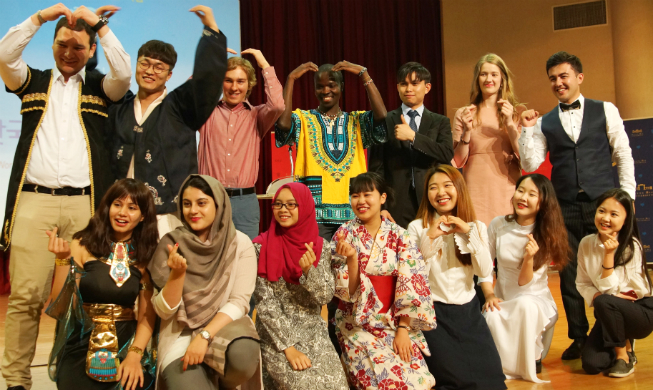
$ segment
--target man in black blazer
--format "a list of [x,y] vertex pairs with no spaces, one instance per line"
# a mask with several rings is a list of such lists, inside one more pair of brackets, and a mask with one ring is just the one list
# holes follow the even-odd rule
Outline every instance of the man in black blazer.
[[369,170],[381,174],[396,193],[395,204],[389,206],[388,210],[383,212],[384,216],[389,217],[404,228],[414,219],[423,196],[426,170],[439,163],[449,164],[453,156],[453,143],[450,122],[447,117],[427,110],[423,104],[424,98],[431,88],[429,71],[418,62],[409,62],[400,67],[397,74],[397,88],[403,104],[395,110],[387,114],[386,123],[388,130],[388,142],[374,146],[369,149]]

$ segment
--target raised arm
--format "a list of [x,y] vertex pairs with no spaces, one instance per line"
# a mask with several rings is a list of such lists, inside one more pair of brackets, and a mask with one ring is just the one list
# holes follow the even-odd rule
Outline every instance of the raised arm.
[[345,71],[359,75],[366,89],[372,108],[374,120],[377,121],[385,120],[387,115],[387,111],[380,93],[377,88],[367,70],[365,67],[351,63],[347,61],[340,61],[331,69],[334,71]]
[[299,66],[288,75],[283,93],[283,97],[285,108],[278,120],[276,126],[278,131],[279,130],[287,132],[291,129],[292,109],[292,98],[295,80],[297,79],[309,71],[315,72],[318,70],[318,66],[312,62],[308,62]]
[[538,112],[534,110],[527,110],[521,113],[521,121],[522,129],[520,137],[518,141],[519,147],[519,152],[522,168],[527,172],[532,172],[538,169],[540,165],[544,162],[548,150],[547,145],[546,138],[541,130],[541,126],[542,120],[539,116]]

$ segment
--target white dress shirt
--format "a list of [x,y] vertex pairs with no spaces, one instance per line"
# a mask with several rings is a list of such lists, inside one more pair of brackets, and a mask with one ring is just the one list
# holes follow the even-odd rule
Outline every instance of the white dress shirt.
[[[628,137],[618,110],[615,105],[609,102],[604,102],[604,108],[606,119],[606,132],[612,153],[611,158],[617,166],[620,185],[635,200],[636,184],[634,170],[634,163]],[[522,166],[525,171],[530,172],[536,171],[545,159],[548,151],[547,140],[541,129],[543,117],[539,117],[535,126],[531,127],[523,127],[519,142],[519,150]],[[579,98],[581,109],[572,109],[563,112],[558,104],[558,112],[563,128],[572,141],[577,142],[580,136],[585,104],[582,93]]]
[[[469,222],[471,229],[468,234],[456,233],[439,237],[434,240],[430,239],[427,234],[429,228],[424,228],[421,218],[410,223],[407,229],[412,238],[416,241],[425,261],[433,301],[460,305],[468,303],[475,297],[475,293],[473,277],[476,273],[480,277],[491,277],[493,265],[488,246],[487,228],[482,221]],[[456,245],[462,254],[471,254],[472,263],[469,267],[464,265],[457,259],[455,251]],[[439,218],[436,213],[435,220]]]
[[[417,129],[419,129],[419,128],[423,114],[425,108],[423,104],[421,106],[414,110],[419,113],[418,114],[415,118]],[[403,115],[405,120],[409,124],[411,119],[408,115],[409,110],[410,111],[414,109],[407,106],[406,104],[402,103],[402,107],[401,105]]]
[[[56,66],[52,70],[53,80],[46,112],[36,136],[25,178],[26,183],[54,188],[69,187],[82,188],[90,185],[89,157],[86,140],[80,121],[78,112],[80,83],[85,83],[85,67],[66,81]],[[0,42],[0,76],[9,89],[15,90],[24,84],[28,74],[27,65],[22,58],[22,52],[39,28],[32,22],[30,17],[18,26],[12,27]],[[131,83],[131,69],[130,58],[111,30],[98,40],[103,47],[110,71],[103,80],[103,89],[109,98],[116,101],[123,97]]]
[[648,281],[642,271],[642,260],[640,243],[636,241],[632,260],[624,266],[615,267],[612,274],[605,278],[601,278],[603,261],[605,253],[605,248],[597,233],[582,238],[578,251],[578,268],[576,280],[576,287],[589,306],[593,306],[593,300],[596,293],[615,295],[619,293],[633,291],[637,294],[638,299],[651,296]]

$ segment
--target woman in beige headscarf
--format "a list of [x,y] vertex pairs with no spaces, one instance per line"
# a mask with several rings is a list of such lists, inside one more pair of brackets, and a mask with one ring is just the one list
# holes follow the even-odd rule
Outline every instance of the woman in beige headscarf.
[[261,388],[259,339],[248,313],[250,297],[254,289],[257,269],[256,255],[249,237],[236,230],[232,222],[231,206],[223,186],[213,177],[192,174],[186,180],[179,193],[178,211],[184,224],[162,238],[150,266],[153,280],[161,292],[153,298],[155,310],[162,320],[158,353],[157,386],[164,389],[180,389],[192,384],[193,390],[228,389],[247,383],[247,388]]

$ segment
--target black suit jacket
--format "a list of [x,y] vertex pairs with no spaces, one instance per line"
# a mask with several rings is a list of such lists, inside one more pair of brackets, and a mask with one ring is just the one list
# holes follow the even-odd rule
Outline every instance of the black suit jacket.
[[[422,198],[426,173],[429,168],[439,163],[450,164],[453,154],[453,144],[450,120],[445,116],[434,113],[425,108],[420,123],[411,151],[411,143],[407,141],[400,141],[395,138],[394,126],[402,123],[401,118],[402,112],[401,107],[388,113],[386,120],[388,132],[388,141],[383,144],[375,145],[368,150],[369,170],[381,174],[395,193],[395,201],[393,205],[389,206],[388,210],[399,225],[405,228],[414,219]],[[415,190],[411,189],[411,166],[413,167],[415,179]]]

